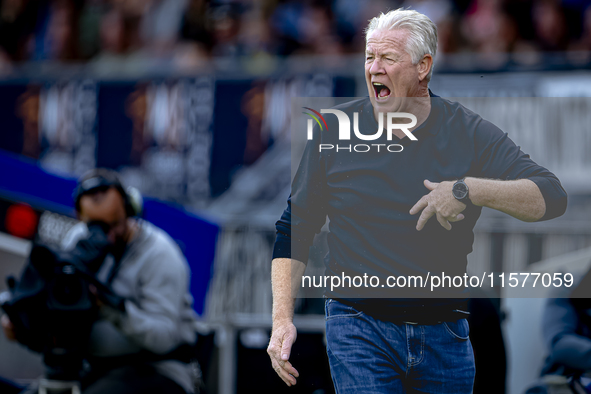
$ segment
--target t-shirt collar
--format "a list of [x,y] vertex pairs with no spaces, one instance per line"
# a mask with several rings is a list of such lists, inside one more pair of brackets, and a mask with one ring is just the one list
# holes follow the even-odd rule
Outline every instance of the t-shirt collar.
[[[429,95],[432,99],[431,100],[431,109],[429,114],[427,118],[418,128],[413,131],[413,133],[419,130],[426,128],[430,134],[435,135],[439,132],[440,128],[440,124],[439,119],[441,112],[441,100],[440,96],[435,95],[429,88]],[[371,124],[371,128],[377,128],[378,124],[373,115],[373,107],[371,101],[368,97],[364,110],[371,115],[370,119]]]

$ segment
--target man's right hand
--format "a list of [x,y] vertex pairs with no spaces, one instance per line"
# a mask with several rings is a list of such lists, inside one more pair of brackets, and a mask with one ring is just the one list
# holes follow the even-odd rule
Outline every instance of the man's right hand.
[[298,371],[294,368],[288,360],[291,352],[291,348],[297,337],[297,331],[294,325],[291,321],[284,321],[274,323],[271,337],[267,351],[271,359],[273,368],[282,380],[289,386],[296,385],[296,379],[299,375]]
[[8,340],[12,341],[16,341],[16,337],[15,330],[14,326],[10,320],[7,315],[3,315],[0,319],[4,334]]

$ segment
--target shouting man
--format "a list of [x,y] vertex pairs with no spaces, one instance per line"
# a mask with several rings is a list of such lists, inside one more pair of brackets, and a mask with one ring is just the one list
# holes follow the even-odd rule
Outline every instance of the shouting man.
[[[296,339],[296,329],[293,323],[294,297],[308,258],[306,250],[329,217],[328,254],[326,260],[326,276],[424,276],[428,273],[464,274],[474,238],[473,229],[483,206],[495,209],[527,222],[551,219],[564,214],[568,197],[556,176],[534,162],[497,127],[459,104],[435,96],[428,88],[437,48],[437,29],[429,18],[415,11],[398,9],[371,19],[366,32],[365,75],[369,97],[335,107],[357,121],[360,132],[367,135],[384,126],[379,117],[385,113],[411,113],[416,119],[411,138],[401,130],[392,131],[402,149],[370,153],[318,148],[335,145],[335,133],[316,130],[305,151],[294,180],[287,208],[278,222],[272,265],[273,303],[273,331],[268,350],[274,369],[288,386],[295,385],[299,374],[290,361],[291,348]],[[474,360],[466,314],[466,298],[458,293],[448,298],[366,297],[364,293],[352,294],[340,289],[327,290],[325,305],[327,348],[333,382],[338,393],[471,393],[475,374]],[[326,116],[327,128],[337,131],[336,116]],[[382,143],[391,143],[382,132]]]

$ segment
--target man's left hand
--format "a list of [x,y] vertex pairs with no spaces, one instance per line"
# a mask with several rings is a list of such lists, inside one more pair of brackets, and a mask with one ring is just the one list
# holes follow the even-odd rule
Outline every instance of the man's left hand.
[[452,189],[454,182],[446,181],[439,183],[431,182],[425,179],[424,183],[425,187],[430,190],[430,193],[422,197],[410,210],[410,214],[414,215],[422,210],[422,212],[417,223],[416,229],[420,231],[432,216],[436,215],[438,221],[446,230],[452,230],[451,222],[456,222],[464,219],[464,215],[460,213],[466,208],[465,204],[459,201],[453,196]]

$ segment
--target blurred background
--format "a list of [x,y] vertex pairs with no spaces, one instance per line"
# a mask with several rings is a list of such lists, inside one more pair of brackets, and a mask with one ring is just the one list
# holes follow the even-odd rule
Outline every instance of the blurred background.
[[[207,392],[276,392],[283,386],[271,368],[266,352],[271,320],[270,258],[276,223],[290,194],[292,97],[367,97],[363,73],[364,30],[370,18],[397,7],[410,7],[428,15],[439,27],[439,46],[431,88],[436,95],[455,98],[501,127],[539,163],[557,173],[569,195],[569,207],[565,216],[547,223],[523,223],[485,208],[476,229],[475,251],[469,256],[471,268],[498,272],[586,270],[591,260],[591,42],[591,0],[445,0],[383,1],[331,0],[286,1],[128,0],[0,0],[0,277],[20,272],[34,238],[57,243],[75,221],[70,197],[77,176],[94,167],[117,169],[126,184],[137,187],[145,197],[145,218],[169,232],[182,248],[193,270],[192,286],[207,362],[201,366]],[[519,394],[537,377],[546,352],[540,333],[540,317],[543,299],[518,299],[493,292],[490,313],[502,328],[506,354],[476,353],[488,365],[478,370],[505,386],[509,394]],[[302,376],[296,392],[332,393],[323,343],[323,300],[299,299],[297,305],[299,334],[293,361]],[[26,381],[42,373],[39,358],[0,337],[0,376]],[[325,231],[318,236],[311,256],[325,254]],[[322,266],[311,262],[307,269],[322,273]]]

